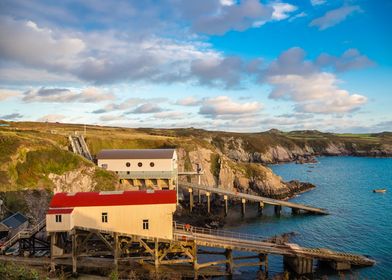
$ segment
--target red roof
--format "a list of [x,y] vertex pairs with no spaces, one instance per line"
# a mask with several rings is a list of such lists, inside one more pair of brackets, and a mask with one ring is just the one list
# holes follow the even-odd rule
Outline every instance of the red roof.
[[72,213],[73,209],[74,208],[52,208],[47,211],[47,214],[68,214]]
[[54,195],[50,204],[50,208],[84,207],[93,206],[107,206],[130,205],[162,204],[172,204],[176,203],[176,190],[157,190],[152,192],[146,191],[135,191],[113,192],[80,192],[72,194],[64,193],[58,193]]

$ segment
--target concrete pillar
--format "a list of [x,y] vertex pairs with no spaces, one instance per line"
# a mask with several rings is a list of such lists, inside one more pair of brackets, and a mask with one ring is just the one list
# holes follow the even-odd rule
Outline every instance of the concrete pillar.
[[337,262],[331,261],[333,262],[328,262],[329,266],[333,269],[337,271],[346,270],[350,270],[351,268],[351,264],[347,262]]
[[225,255],[227,260],[226,265],[226,270],[231,276],[233,273],[234,265],[233,254],[231,249],[226,249],[225,251]]
[[261,201],[260,200],[258,207],[258,214],[261,215],[263,214],[264,203]]
[[241,200],[242,206],[242,216],[245,216],[245,211],[246,199],[242,198]]
[[313,259],[309,258],[301,257],[292,257],[284,256],[284,264],[290,267],[293,271],[299,275],[313,273]]
[[228,196],[226,195],[224,195],[225,210],[225,216],[227,216],[228,212]]
[[207,200],[207,210],[209,214],[210,212],[211,209],[210,208],[210,197],[211,193],[210,192],[206,192]]
[[281,209],[282,209],[281,205],[275,205],[274,207],[274,211],[277,216],[280,216],[281,214]]
[[292,208],[292,215],[296,215],[300,213],[300,209],[294,208]]
[[189,201],[190,207],[190,211],[191,213],[194,205],[193,198],[193,189],[191,188],[188,189],[189,193],[189,198],[190,196]]
[[72,240],[72,273],[75,277],[77,274],[77,236],[76,232],[74,233],[73,233],[71,238]]

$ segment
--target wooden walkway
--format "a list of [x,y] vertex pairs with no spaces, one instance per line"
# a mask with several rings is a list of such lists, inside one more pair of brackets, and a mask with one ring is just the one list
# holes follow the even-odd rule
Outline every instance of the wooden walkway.
[[332,250],[321,248],[308,248],[302,247],[296,244],[283,242],[279,243],[267,242],[268,238],[259,236],[222,230],[217,230],[195,227],[188,227],[182,224],[175,224],[174,229],[174,239],[179,241],[190,240],[194,241],[198,245],[218,248],[231,249],[237,251],[244,251],[265,254],[271,254],[292,257],[298,257],[314,259],[322,261],[330,261],[348,263],[352,265],[363,266],[370,266],[375,264],[375,261],[365,256],[355,254],[332,251]]
[[265,204],[288,207],[298,211],[300,210],[312,213],[319,214],[329,214],[326,209],[320,208],[292,202],[280,200],[254,195],[231,191],[220,188],[204,186],[190,183],[184,183],[179,183],[179,187],[201,191],[204,191],[209,193],[213,193],[226,196],[235,199],[244,199],[248,201],[260,202]]

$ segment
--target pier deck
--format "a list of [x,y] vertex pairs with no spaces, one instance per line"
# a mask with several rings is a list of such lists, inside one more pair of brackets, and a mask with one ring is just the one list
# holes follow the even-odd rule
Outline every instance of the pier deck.
[[293,257],[299,257],[319,260],[322,261],[330,261],[348,263],[352,265],[363,266],[369,266],[375,264],[374,260],[361,255],[334,251],[323,248],[308,248],[302,247],[296,244],[283,242],[282,244],[267,242],[268,238],[259,236],[222,230],[217,230],[195,227],[187,229],[185,225],[181,224],[176,224],[174,227],[174,239],[179,241],[188,240],[194,241],[197,245],[217,248],[232,249],[230,250],[252,252],[260,254],[269,254]]
[[203,191],[210,193],[214,193],[222,195],[227,196],[233,199],[244,199],[248,201],[260,202],[266,204],[278,206],[282,206],[291,208],[295,210],[301,210],[312,213],[319,214],[329,214],[327,210],[325,209],[287,201],[280,200],[254,195],[231,191],[220,188],[205,186],[189,183],[180,182],[179,187],[188,189],[190,188],[194,190]]

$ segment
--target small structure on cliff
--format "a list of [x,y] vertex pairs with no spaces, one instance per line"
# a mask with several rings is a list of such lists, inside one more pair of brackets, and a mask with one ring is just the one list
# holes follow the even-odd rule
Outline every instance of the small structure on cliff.
[[116,172],[121,180],[122,183],[138,189],[142,189],[151,188],[163,190],[168,189],[172,190],[176,188],[178,175],[178,157],[175,149],[112,149],[110,150],[102,150],[97,155],[97,160],[98,166],[104,169]]
[[22,214],[18,212],[17,212],[8,217],[2,221],[0,223],[0,239],[4,237],[10,237],[14,236],[17,232],[22,230],[26,228],[28,225],[28,219]]

